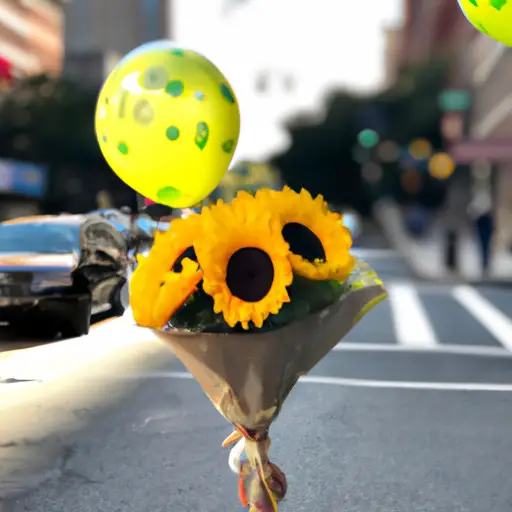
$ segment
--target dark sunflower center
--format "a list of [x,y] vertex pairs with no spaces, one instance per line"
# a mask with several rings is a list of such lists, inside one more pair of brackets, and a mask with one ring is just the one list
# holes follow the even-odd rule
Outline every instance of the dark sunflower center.
[[313,232],[303,225],[299,223],[289,223],[284,226],[282,233],[283,237],[290,246],[290,251],[295,254],[300,256],[313,263],[317,259],[325,261],[326,257],[323,246],[320,240]]
[[172,271],[178,273],[182,272],[183,268],[183,267],[182,263],[185,258],[188,258],[193,261],[197,262],[198,260],[195,252],[194,247],[191,246],[184,251],[176,261],[172,267]]
[[234,253],[231,257],[228,263],[226,275],[226,283],[232,295],[246,302],[257,302],[263,299],[271,289],[274,278],[274,269],[272,261],[268,254],[262,250],[255,248],[242,248]]

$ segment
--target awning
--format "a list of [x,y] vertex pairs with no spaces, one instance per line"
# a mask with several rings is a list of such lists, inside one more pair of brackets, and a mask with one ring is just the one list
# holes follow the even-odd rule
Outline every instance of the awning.
[[512,162],[512,139],[505,139],[503,140],[466,140],[456,143],[449,149],[449,153],[458,165],[470,164],[476,161],[483,160],[493,163],[501,163]]
[[40,67],[38,59],[32,54],[20,49],[15,46],[1,40],[0,45],[0,55],[4,58],[10,61],[14,68],[18,68],[24,72],[32,73],[40,71]]

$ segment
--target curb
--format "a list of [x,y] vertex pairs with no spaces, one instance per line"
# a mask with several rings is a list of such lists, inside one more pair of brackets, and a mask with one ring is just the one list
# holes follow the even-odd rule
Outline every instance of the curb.
[[404,259],[411,270],[419,280],[432,283],[446,284],[451,285],[464,284],[484,286],[495,286],[512,287],[512,275],[509,279],[505,278],[468,278],[457,274],[453,274],[446,270],[443,275],[434,275],[418,267],[418,263],[411,250],[406,248],[407,245],[411,246],[410,242],[397,230],[390,229],[390,225],[403,223],[403,220],[396,211],[396,218],[391,222],[386,221],[389,217],[390,211],[384,212],[387,206],[392,206],[389,201],[378,201],[373,209],[373,215],[376,221],[381,228],[384,235],[390,244]]

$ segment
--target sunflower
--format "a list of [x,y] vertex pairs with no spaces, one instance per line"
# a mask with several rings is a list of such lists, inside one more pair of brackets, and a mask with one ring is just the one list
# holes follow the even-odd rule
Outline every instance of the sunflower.
[[182,268],[181,272],[177,272],[169,271],[165,276],[163,284],[162,284],[154,307],[153,320],[156,327],[160,328],[164,326],[174,314],[187,300],[197,289],[198,285],[202,279],[202,273],[199,269],[198,263],[193,261],[188,258],[184,258],[182,262]]
[[294,273],[303,277],[313,280],[345,280],[351,271],[355,263],[355,258],[349,254],[352,243],[350,232],[343,224],[342,216],[329,210],[328,205],[320,194],[314,199],[309,192],[303,189],[298,193],[285,186],[282,191],[275,191],[267,189],[260,189],[256,195],[257,200],[265,204],[267,209],[278,212],[280,216],[283,236],[290,246],[290,260]]
[[232,328],[239,322],[246,331],[251,320],[258,329],[270,314],[278,314],[283,304],[290,301],[287,290],[293,279],[293,275],[288,256],[289,249],[281,234],[281,228],[279,220],[266,206],[246,192],[240,192],[229,206],[220,202],[202,212],[202,239],[196,243],[197,256],[204,273],[203,289],[214,300],[214,312],[223,314],[225,322]]
[[194,241],[200,232],[199,215],[193,215],[184,219],[177,219],[172,222],[170,228],[165,232],[155,234],[155,242],[148,256],[138,258],[139,264],[132,277],[130,288],[130,302],[134,318],[137,324],[144,327],[159,328],[163,327],[172,315],[187,299],[196,289],[202,278],[202,272],[198,266],[194,248]]

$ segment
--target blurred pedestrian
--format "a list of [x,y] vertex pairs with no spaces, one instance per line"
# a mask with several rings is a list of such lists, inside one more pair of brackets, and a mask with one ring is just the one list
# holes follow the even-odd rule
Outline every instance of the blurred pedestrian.
[[414,238],[420,238],[424,236],[428,228],[429,224],[429,213],[426,208],[419,204],[415,204],[409,208],[406,212],[406,225],[409,232]]
[[113,203],[112,198],[109,192],[105,190],[101,190],[96,194],[96,198],[97,208],[101,210],[113,208]]
[[480,244],[482,263],[482,270],[484,274],[487,274],[489,270],[491,255],[491,245],[494,228],[494,221],[492,212],[488,212],[477,217],[475,221]]
[[469,211],[474,223],[478,239],[481,257],[482,273],[486,276],[489,272],[492,253],[492,239],[494,231],[494,217],[492,207],[492,199],[489,193],[482,192],[476,196],[470,206]]

